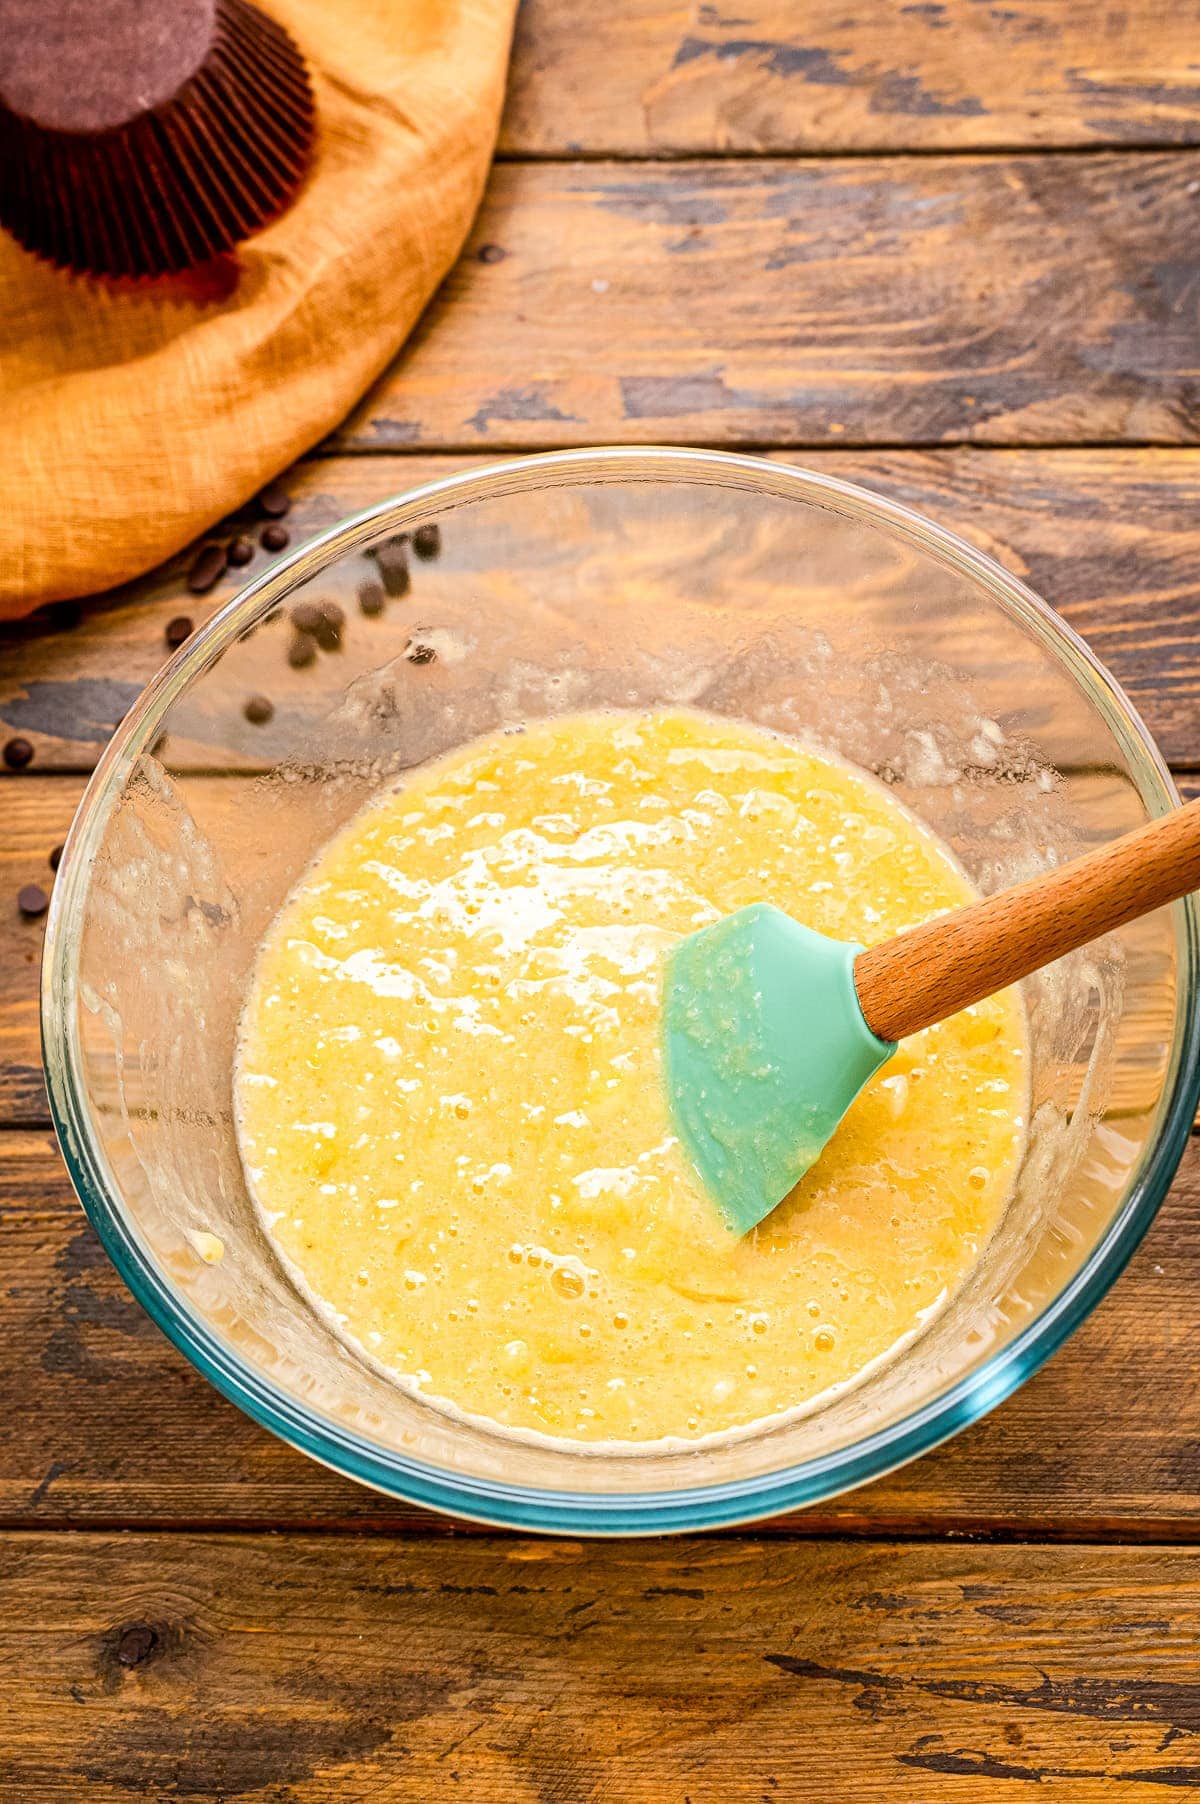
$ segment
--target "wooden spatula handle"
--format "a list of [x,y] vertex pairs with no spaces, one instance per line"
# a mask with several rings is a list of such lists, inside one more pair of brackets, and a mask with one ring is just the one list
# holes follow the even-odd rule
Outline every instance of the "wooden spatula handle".
[[1020,979],[1074,949],[1200,886],[1200,801],[1194,801],[1089,854],[1022,884],[908,931],[861,953],[854,968],[857,993],[868,1026],[882,1040],[897,1041],[945,1018]]

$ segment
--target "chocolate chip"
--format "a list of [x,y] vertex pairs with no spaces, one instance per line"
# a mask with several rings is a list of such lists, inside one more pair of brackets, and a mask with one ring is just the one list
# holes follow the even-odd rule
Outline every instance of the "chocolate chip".
[[434,523],[427,523],[416,528],[412,535],[412,548],[417,557],[423,561],[431,561],[439,556],[441,549],[441,536],[440,527]]
[[286,548],[290,541],[290,536],[287,531],[282,525],[274,523],[265,527],[260,536],[260,542],[265,549],[274,552],[279,552]]
[[306,633],[317,633],[323,621],[323,610],[321,604],[313,602],[301,602],[291,609],[291,619],[294,626],[300,631]]
[[288,649],[288,664],[295,669],[302,669],[311,665],[317,657],[316,647],[312,639],[304,633],[296,633]]
[[194,624],[191,618],[187,616],[178,616],[170,620],[165,629],[165,642],[172,649],[176,649],[184,643],[191,635],[194,629]]
[[380,549],[378,556],[378,565],[385,589],[390,596],[398,599],[409,592],[411,580],[406,553],[403,546],[392,542]]
[[365,616],[374,617],[383,613],[386,603],[385,593],[380,583],[370,580],[366,580],[358,585],[357,597],[360,610]]
[[481,245],[476,255],[479,262],[486,264],[494,264],[504,260],[507,254],[503,247],[493,242],[489,242]]
[[345,617],[344,610],[337,604],[331,601],[325,601],[320,608],[320,621],[313,635],[323,650],[329,652],[341,649]]
[[57,871],[65,848],[63,844],[58,844],[51,851],[48,858],[49,867],[53,871]]
[[433,646],[416,639],[411,639],[406,646],[404,655],[409,662],[418,665],[427,665],[436,660],[436,652]]
[[192,593],[203,594],[209,591],[217,582],[225,571],[227,560],[225,546],[212,542],[202,547],[188,572],[187,585]]
[[265,724],[272,719],[275,711],[274,705],[268,697],[256,694],[248,698],[243,707],[244,716],[249,723],[258,725]]
[[260,492],[257,498],[257,504],[263,515],[270,519],[281,518],[288,513],[291,505],[291,497],[280,481],[276,480],[267,484]]
[[23,769],[34,760],[34,747],[27,738],[19,736],[8,739],[3,748],[3,758],[6,765],[13,770]]
[[252,540],[247,535],[239,535],[232,540],[228,546],[227,557],[229,565],[236,567],[242,567],[248,564],[253,558],[255,548]]
[[18,892],[17,904],[21,913],[30,918],[38,917],[46,912],[49,900],[46,892],[40,885],[30,884],[22,887]]

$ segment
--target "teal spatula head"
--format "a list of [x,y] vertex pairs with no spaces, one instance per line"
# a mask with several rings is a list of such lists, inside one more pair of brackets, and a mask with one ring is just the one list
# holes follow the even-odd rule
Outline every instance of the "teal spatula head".
[[861,947],[836,941],[803,926],[770,904],[753,904],[683,939],[667,957],[664,982],[665,1074],[670,1107],[681,1144],[730,1229],[744,1235],[779,1204],[818,1157],[859,1091],[896,1049],[866,1026],[852,974]]

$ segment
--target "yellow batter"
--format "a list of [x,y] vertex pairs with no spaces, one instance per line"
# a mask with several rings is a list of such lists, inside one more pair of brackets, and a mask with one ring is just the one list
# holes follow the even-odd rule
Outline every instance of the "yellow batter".
[[244,1018],[236,1091],[243,1151],[253,1190],[278,1245],[346,1334],[428,1397],[513,1428],[589,1442],[695,1438],[796,1408],[857,1375],[919,1328],[970,1267],[1002,1211],[1022,1148],[1026,1089],[1022,1016],[1010,993],[909,1040],[857,1101],[826,1152],[791,1197],[748,1239],[734,1239],[692,1177],[672,1136],[659,1072],[660,955],[673,939],[756,899],[773,902],[822,932],[869,943],[970,898],[969,886],[946,852],[873,781],[796,745],[721,719],[674,711],[575,715],[473,743],[372,804],[319,856],[268,932]]

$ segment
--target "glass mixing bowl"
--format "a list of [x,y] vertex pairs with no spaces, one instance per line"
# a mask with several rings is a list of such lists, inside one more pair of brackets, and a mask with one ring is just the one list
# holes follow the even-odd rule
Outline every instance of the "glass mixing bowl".
[[[75,1186],[114,1264],[163,1330],[219,1388],[266,1427],[342,1472],[397,1496],[489,1523],[596,1535],[696,1528],[749,1520],[832,1496],[919,1454],[996,1405],[1061,1343],[1117,1277],[1161,1201],[1184,1147],[1197,1098],[1197,913],[1189,900],[1064,960],[1027,984],[1033,1068],[1030,1141],[1011,1207],[970,1278],[917,1341],[855,1388],[805,1417],[703,1448],[662,1451],[527,1443],[457,1419],[399,1389],[333,1332],[286,1276],[246,1194],[231,1112],[235,1028],[261,934],[312,855],[379,786],[482,732],[581,707],[683,704],[811,737],[878,775],[948,843],[985,893],[1080,852],[1172,807],[1177,794],[1146,730],[1119,687],[1057,616],[994,562],[904,508],[848,485],[765,460],[680,450],[611,449],[523,459],[429,484],[328,531],[262,575],[199,630],[151,684],[107,747],[78,811],[54,889],[44,964],[43,1043],[54,1121]],[[412,560],[412,590],[369,616],[355,598],[383,542],[424,522],[442,530],[437,561]],[[293,669],[287,611],[301,601],[337,601],[347,612],[342,644]],[[252,693],[274,701],[273,718],[255,725],[243,712]]]

